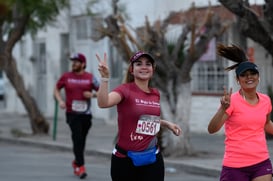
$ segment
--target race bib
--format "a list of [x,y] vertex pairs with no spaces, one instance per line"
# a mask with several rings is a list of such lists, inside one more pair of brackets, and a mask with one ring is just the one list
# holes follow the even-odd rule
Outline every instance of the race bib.
[[85,112],[87,110],[88,106],[86,101],[73,100],[72,103],[72,110],[76,112]]
[[160,120],[159,116],[147,115],[142,115],[138,121],[137,125],[136,132],[137,133],[148,135],[155,135],[159,132],[160,128]]

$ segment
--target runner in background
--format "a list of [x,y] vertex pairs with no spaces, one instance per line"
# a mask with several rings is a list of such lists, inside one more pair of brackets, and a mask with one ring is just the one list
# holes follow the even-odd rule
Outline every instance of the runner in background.
[[160,118],[160,95],[157,89],[149,87],[149,82],[153,75],[155,68],[155,61],[150,54],[141,51],[133,55],[130,62],[125,83],[117,87],[108,94],[108,83],[110,76],[107,63],[107,57],[105,53],[103,61],[98,55],[96,55],[99,62],[99,66],[98,69],[101,75],[101,84],[97,93],[98,105],[102,108],[108,108],[116,105],[118,114],[118,136],[117,143],[112,155],[111,164],[111,177],[113,181],[149,181],[153,180],[160,181],[164,181],[164,161],[158,146],[157,134],[161,126],[167,127],[170,130],[178,137],[181,133],[181,128],[177,125]]
[[[55,97],[59,104],[62,109],[66,109],[66,121],[69,126],[71,131],[71,135],[73,146],[74,159],[72,163],[73,170],[75,175],[80,177],[81,179],[87,177],[86,169],[84,165],[85,162],[84,157],[85,145],[88,132],[92,125],[91,100],[95,93],[91,92],[94,90],[97,91],[99,87],[99,83],[92,73],[85,72],[86,63],[86,59],[84,55],[80,53],[78,53],[71,56],[70,59],[72,62],[72,70],[63,74],[57,82],[54,92]],[[60,92],[62,88],[64,88],[65,94],[65,101],[62,97]]]

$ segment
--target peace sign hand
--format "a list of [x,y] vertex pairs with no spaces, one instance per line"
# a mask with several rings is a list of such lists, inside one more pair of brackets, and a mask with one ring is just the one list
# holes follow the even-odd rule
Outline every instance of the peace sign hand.
[[109,78],[109,69],[107,63],[107,56],[105,52],[104,54],[104,58],[102,61],[99,55],[97,53],[96,56],[99,62],[98,69],[98,70],[100,73],[102,78]]
[[221,105],[224,110],[226,110],[230,105],[230,98],[232,93],[232,89],[231,87],[229,93],[227,93],[226,88],[225,86],[224,88],[224,95],[220,100]]

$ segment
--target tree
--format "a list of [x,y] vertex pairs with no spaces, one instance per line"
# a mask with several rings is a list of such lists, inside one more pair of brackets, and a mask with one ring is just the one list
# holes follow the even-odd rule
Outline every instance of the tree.
[[[121,14],[119,13],[117,4],[118,0],[113,0],[113,13],[104,19],[106,24],[101,24],[97,26],[98,35],[92,38],[97,41],[105,37],[109,38],[114,46],[125,61],[128,61],[133,52],[140,50],[144,50],[149,52],[156,58],[156,70],[153,83],[161,91],[161,100],[162,112],[165,119],[172,121],[180,125],[183,131],[183,137],[176,137],[165,131],[162,132],[161,147],[165,155],[178,156],[184,155],[192,153],[190,138],[189,121],[191,100],[190,71],[195,62],[206,52],[207,46],[211,39],[221,35],[224,31],[226,27],[221,21],[218,16],[208,9],[207,15],[203,20],[201,24],[197,18],[194,6],[189,10],[185,12],[172,12],[167,18],[162,21],[158,21],[153,25],[151,25],[147,16],[145,24],[141,27],[137,28],[133,31],[128,28]],[[174,17],[179,17],[184,20],[180,22],[181,31],[178,34],[176,39],[171,42],[167,39],[166,35]],[[186,47],[188,42],[189,48]]]
[[13,48],[26,32],[35,33],[39,29],[43,28],[47,24],[54,21],[58,14],[60,10],[68,5],[68,0],[34,0],[4,0],[6,1],[0,0],[0,38],[0,67],[5,73],[11,84],[14,88],[18,96],[21,100],[28,114],[33,134],[42,133],[48,133],[49,128],[49,124],[39,109],[34,99],[26,89],[24,83],[24,81],[17,68],[16,61],[12,55]]
[[[243,35],[251,39],[259,44],[265,48],[271,56],[272,58],[273,56],[273,5],[273,1],[271,0],[265,0],[265,4],[262,6],[253,6],[251,7],[248,2],[248,0],[219,0],[220,3],[224,6],[230,11],[237,16],[240,21],[240,30]],[[263,11],[263,17],[260,13],[260,15],[256,12],[254,8],[261,8],[259,9]]]

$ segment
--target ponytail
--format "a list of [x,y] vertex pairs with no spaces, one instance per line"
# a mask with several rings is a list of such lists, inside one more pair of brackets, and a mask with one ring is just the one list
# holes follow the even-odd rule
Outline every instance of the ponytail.
[[228,71],[235,69],[239,66],[239,64],[243,62],[248,61],[247,57],[244,51],[239,47],[233,44],[230,46],[226,46],[222,44],[218,44],[217,47],[217,53],[218,55],[230,60],[234,62],[236,62],[237,63],[233,65],[226,68],[224,69]]

